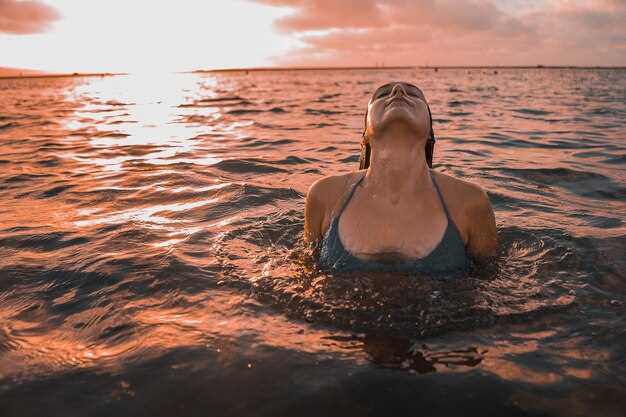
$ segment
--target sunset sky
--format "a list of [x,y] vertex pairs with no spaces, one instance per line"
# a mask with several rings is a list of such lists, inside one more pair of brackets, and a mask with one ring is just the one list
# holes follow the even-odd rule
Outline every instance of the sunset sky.
[[626,65],[626,0],[474,0],[470,1],[440,0],[210,0],[147,1],[141,0],[48,0],[34,1],[0,0],[0,67],[30,68],[51,71],[180,71],[204,68],[317,65],[554,65]]

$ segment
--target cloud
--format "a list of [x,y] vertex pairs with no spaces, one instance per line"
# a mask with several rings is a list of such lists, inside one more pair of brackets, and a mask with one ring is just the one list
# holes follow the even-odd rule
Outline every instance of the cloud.
[[319,0],[315,1],[297,0],[262,0],[259,2],[269,5],[295,7],[297,11],[292,15],[279,20],[276,25],[278,29],[285,32],[300,31],[322,30],[332,28],[367,28],[381,26],[385,23],[381,15],[380,5],[374,0],[346,0],[342,1],[332,0]]
[[564,0],[549,2],[541,0],[520,3],[502,0],[385,0],[255,0],[267,5],[291,8],[292,13],[278,20],[274,25],[280,32],[287,33],[299,39],[303,46],[289,55],[278,58],[279,63],[290,65],[373,65],[380,62],[389,65],[532,65],[536,64],[559,65],[626,65],[626,0]]
[[42,32],[47,29],[49,25],[59,17],[57,11],[53,8],[37,1],[0,0],[0,33],[21,34],[29,34]]
[[399,25],[441,25],[445,26],[480,30],[497,24],[502,15],[494,5],[488,2],[480,1],[470,1],[462,2],[451,0],[391,0],[385,1],[369,0],[258,0],[267,5],[291,7],[295,10],[294,14],[279,20],[276,25],[279,30],[290,32],[332,29],[383,28],[390,24]]

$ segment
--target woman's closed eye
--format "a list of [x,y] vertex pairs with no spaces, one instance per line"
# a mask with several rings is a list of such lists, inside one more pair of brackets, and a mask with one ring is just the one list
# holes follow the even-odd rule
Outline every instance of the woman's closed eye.
[[387,95],[391,92],[391,88],[385,88],[378,90],[374,96],[374,98],[380,98]]
[[[392,91],[392,87],[385,87],[387,88],[382,88],[378,91],[376,93],[374,96],[375,99],[382,98],[382,97],[390,95]],[[405,93],[411,97],[415,97],[421,100],[423,100],[423,99],[419,91],[414,89],[410,89],[406,90],[405,88]]]

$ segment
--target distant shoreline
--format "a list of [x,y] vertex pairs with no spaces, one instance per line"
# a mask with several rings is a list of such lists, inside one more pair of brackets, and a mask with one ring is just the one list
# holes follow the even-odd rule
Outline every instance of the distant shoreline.
[[202,69],[185,72],[186,73],[217,73],[240,72],[260,72],[283,71],[321,71],[344,70],[407,70],[430,69],[434,70],[457,69],[488,69],[493,70],[504,69],[579,69],[624,70],[626,67],[620,66],[552,66],[545,65],[524,66],[429,66],[380,66],[376,67],[368,66],[342,67],[316,67],[312,66],[304,67],[261,67],[239,68]]
[[[185,74],[201,74],[224,73],[251,72],[269,72],[292,71],[336,71],[343,70],[366,71],[391,70],[456,70],[460,69],[471,70],[497,70],[520,69],[563,69],[586,70],[626,70],[624,66],[547,66],[542,65],[528,66],[432,66],[384,66],[324,67],[306,66],[308,67],[261,67],[239,68],[200,69],[196,70],[178,72]],[[30,72],[24,69],[24,73],[16,74],[14,70],[3,76],[0,70],[0,80],[19,79],[58,78],[89,77],[108,77],[122,75],[127,75],[130,73],[112,73],[108,72],[82,73],[52,73]]]
[[380,67],[359,66],[355,67],[262,67],[240,68],[203,69],[191,71],[189,73],[204,73],[227,72],[239,72],[244,71],[257,72],[280,71],[304,71],[319,70],[323,71],[336,70],[378,70],[382,69],[389,70],[408,70],[418,68],[414,66],[398,66]]
[[126,75],[126,73],[78,73],[56,74],[34,73],[30,74],[26,73],[21,75],[16,74],[6,75],[0,75],[0,80],[9,79],[22,79],[45,78],[61,78],[84,77],[107,77],[121,75]]

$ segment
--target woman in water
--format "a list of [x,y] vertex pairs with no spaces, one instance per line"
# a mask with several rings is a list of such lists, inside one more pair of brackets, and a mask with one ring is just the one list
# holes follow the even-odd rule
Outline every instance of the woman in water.
[[470,257],[481,262],[495,256],[497,238],[494,214],[486,193],[478,186],[431,169],[434,144],[431,113],[422,90],[409,83],[393,82],[377,88],[369,101],[365,121],[359,171],[322,178],[311,185],[306,199],[305,216],[305,239],[319,248],[319,260],[322,267],[343,271],[382,271],[447,272],[467,268]]

